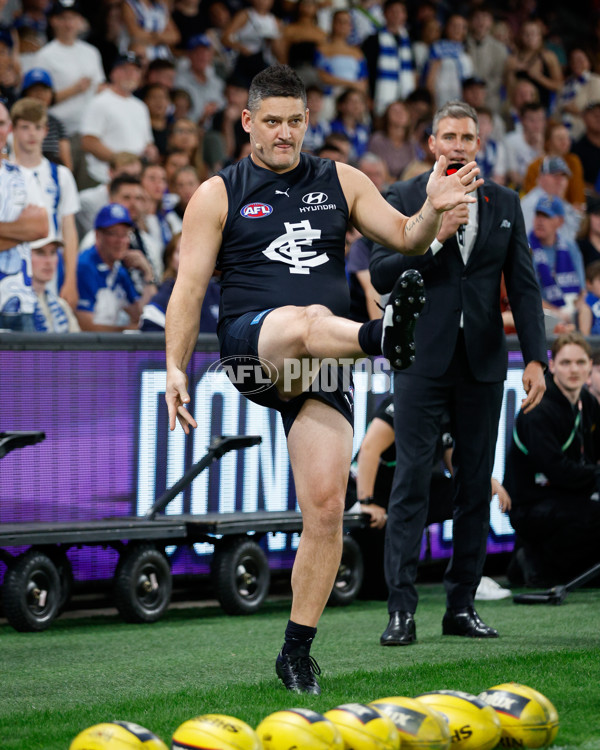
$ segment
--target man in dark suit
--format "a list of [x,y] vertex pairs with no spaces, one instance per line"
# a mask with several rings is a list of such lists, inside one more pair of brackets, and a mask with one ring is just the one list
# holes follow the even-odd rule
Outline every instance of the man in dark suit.
[[[489,523],[490,486],[507,363],[507,354],[500,309],[500,283],[503,272],[526,367],[522,380],[527,395],[521,407],[528,412],[540,402],[544,391],[544,370],[547,358],[541,297],[534,271],[517,193],[490,182],[477,190],[477,202],[445,213],[439,233],[426,254],[417,258],[398,256],[379,244],[373,248],[370,267],[374,287],[381,293],[389,292],[395,280],[406,268],[417,268],[424,278],[427,300],[415,330],[416,360],[408,369],[394,374],[394,393],[397,465],[388,512],[385,563],[390,621],[381,638],[381,645],[405,645],[417,640],[414,618],[418,597],[414,582],[427,509],[431,469],[443,410],[449,410],[455,445],[453,460],[455,481],[453,527],[453,553],[444,577],[448,606],[442,622],[443,634],[476,637],[498,637],[497,631],[483,623],[473,607],[474,594],[482,574]],[[446,104],[435,114],[429,146],[437,161],[443,154],[450,163],[462,165],[474,159],[479,147],[477,114],[467,103],[454,101]],[[388,201],[404,213],[412,214],[423,201],[429,172],[406,182],[398,182],[389,190]]]

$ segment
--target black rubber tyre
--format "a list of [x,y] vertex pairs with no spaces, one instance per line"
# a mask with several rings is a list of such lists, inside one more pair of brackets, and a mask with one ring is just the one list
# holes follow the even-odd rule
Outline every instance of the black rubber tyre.
[[74,583],[74,579],[71,564],[65,552],[61,550],[54,553],[48,553],[53,561],[57,569],[61,586],[61,591],[58,612],[60,614],[65,611],[71,597]]
[[357,597],[362,585],[364,574],[364,564],[361,550],[359,545],[352,537],[345,535],[343,541],[343,547],[340,565],[327,606],[347,606]]
[[6,571],[3,588],[3,599],[4,613],[10,625],[20,632],[36,632],[46,630],[58,614],[61,601],[61,584],[59,574],[53,561],[46,554],[31,548],[29,551],[15,559]]
[[138,544],[127,547],[123,553],[116,570],[113,583],[114,602],[121,616],[128,623],[148,623],[157,621],[165,612],[170,602],[172,587],[172,580],[169,562],[163,553],[150,544]]
[[268,594],[270,582],[270,571],[267,558],[261,547],[253,540],[243,536],[224,540],[215,548],[211,570],[216,595],[224,611],[230,615],[251,614],[257,611]]

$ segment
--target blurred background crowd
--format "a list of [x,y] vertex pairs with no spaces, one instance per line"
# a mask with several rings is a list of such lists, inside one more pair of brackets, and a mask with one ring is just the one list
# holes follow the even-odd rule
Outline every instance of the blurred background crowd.
[[[519,191],[550,332],[579,328],[586,335],[600,332],[600,0],[574,3],[528,0],[354,0],[116,0],[0,0],[0,329],[48,332],[162,330],[168,299],[177,274],[179,240],[185,207],[199,184],[224,166],[249,155],[249,143],[240,121],[252,76],[274,61],[292,65],[307,85],[310,120],[304,148],[313,154],[357,165],[383,192],[392,181],[404,180],[432,168],[428,142],[434,110],[451,99],[463,99],[478,111],[481,145],[477,159],[484,177]],[[354,319],[365,320],[381,314],[368,272],[369,246],[350,228],[347,238],[347,269]],[[219,293],[217,273],[204,301],[201,331],[215,331]],[[506,332],[511,332],[510,302],[501,296]]]

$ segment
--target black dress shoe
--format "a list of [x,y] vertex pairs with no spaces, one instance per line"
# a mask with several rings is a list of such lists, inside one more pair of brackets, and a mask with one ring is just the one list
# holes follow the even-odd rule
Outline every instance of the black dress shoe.
[[402,611],[395,611],[390,614],[390,619],[387,627],[380,639],[380,644],[384,646],[390,646],[407,645],[416,641],[416,631],[413,613]]
[[452,635],[476,638],[496,638],[499,636],[498,631],[483,622],[473,607],[466,607],[461,609],[453,610],[448,609],[443,617],[442,628],[443,635]]

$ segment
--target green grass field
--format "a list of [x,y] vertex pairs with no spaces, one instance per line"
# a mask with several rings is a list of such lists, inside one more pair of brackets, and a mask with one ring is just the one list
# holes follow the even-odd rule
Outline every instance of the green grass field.
[[214,712],[234,715],[255,726],[266,715],[283,707],[306,706],[322,712],[345,701],[365,702],[388,695],[414,696],[430,689],[459,689],[477,694],[492,685],[512,680],[533,686],[550,698],[559,712],[560,728],[554,748],[565,750],[600,750],[600,589],[586,589],[570,593],[564,605],[514,605],[511,599],[477,605],[482,618],[499,629],[501,636],[498,640],[478,641],[440,636],[445,597],[440,584],[421,585],[421,598],[417,616],[418,644],[402,648],[380,648],[378,638],[388,621],[385,602],[356,602],[347,608],[326,610],[312,651],[323,670],[320,698],[287,694],[274,675],[274,661],[288,616],[290,601],[269,601],[258,614],[243,618],[226,616],[215,606],[172,609],[154,625],[125,625],[116,616],[98,615],[81,619],[58,619],[47,632],[21,635],[5,624],[0,627],[2,691],[0,706],[0,750],[67,750],[72,737],[89,725],[113,719],[132,720],[152,730],[168,744],[173,730],[183,721],[201,713]]

